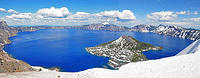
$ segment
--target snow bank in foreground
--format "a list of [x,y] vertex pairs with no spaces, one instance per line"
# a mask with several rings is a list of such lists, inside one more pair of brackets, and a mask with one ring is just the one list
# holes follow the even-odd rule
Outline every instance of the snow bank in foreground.
[[146,61],[142,62],[130,63],[123,66],[118,70],[111,70],[99,68],[90,69],[85,71],[75,73],[63,72],[48,71],[36,72],[27,72],[9,73],[4,73],[0,74],[0,78],[200,78],[200,61],[199,63],[200,57],[200,45],[198,45],[195,51],[195,53],[191,54],[184,55],[180,56],[177,56],[155,60]]
[[58,77],[63,78],[200,78],[200,61],[199,63],[200,57],[200,51],[197,52],[197,53],[179,56],[171,57],[158,60],[145,61],[145,62],[130,63],[121,67],[119,70],[112,70],[96,68],[95,69],[91,69],[84,71],[76,73],[60,72],[47,71],[45,72],[29,72],[11,73],[6,73],[0,74],[0,78],[60,78]]

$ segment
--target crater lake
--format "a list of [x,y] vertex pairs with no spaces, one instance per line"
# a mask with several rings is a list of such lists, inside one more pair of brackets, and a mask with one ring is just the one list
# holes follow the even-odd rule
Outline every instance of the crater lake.
[[12,41],[11,44],[6,45],[4,49],[7,52],[17,59],[22,60],[28,63],[33,66],[40,66],[48,68],[53,67],[57,67],[61,68],[61,71],[74,72],[82,71],[87,69],[94,68],[102,68],[109,65],[107,65],[109,59],[108,57],[104,57],[93,55],[89,53],[84,49],[87,47],[91,47],[107,42],[117,39],[121,36],[126,35],[132,36],[133,37],[140,41],[144,42],[149,43],[156,46],[162,46],[164,50],[154,51],[149,51],[143,52],[149,60],[156,59],[158,59],[166,57],[174,56],[175,55],[194,41],[190,40],[173,37],[161,35],[153,33],[133,32],[121,32],[99,31],[86,30],[66,29],[43,29],[45,30],[40,30],[32,32],[21,32],[16,35],[16,36],[9,38]]

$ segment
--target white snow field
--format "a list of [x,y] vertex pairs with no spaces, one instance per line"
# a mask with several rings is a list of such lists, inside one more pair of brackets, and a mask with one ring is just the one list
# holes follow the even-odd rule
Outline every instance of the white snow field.
[[[189,47],[192,51],[191,47],[195,47],[193,49],[195,48],[195,52],[193,52],[190,54],[187,52],[182,53],[188,55],[183,55],[170,57],[157,60],[153,60],[141,62],[131,63],[125,65],[119,68],[121,69],[117,70],[112,70],[100,68],[89,69],[84,71],[75,73],[65,72],[47,71],[49,70],[44,69],[44,71],[38,72],[26,72],[6,73],[2,73],[0,74],[0,78],[200,78],[200,61],[199,63],[200,57],[200,46],[199,44],[194,46],[189,46]],[[196,43],[200,41],[198,41],[193,42]],[[189,51],[190,50],[185,50],[185,51]]]

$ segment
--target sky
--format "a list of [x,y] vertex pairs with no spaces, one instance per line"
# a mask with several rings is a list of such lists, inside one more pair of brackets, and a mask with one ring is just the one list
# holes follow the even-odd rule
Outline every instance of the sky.
[[139,24],[160,25],[158,24],[171,25],[176,25],[186,27],[196,28],[200,29],[200,0],[0,0],[0,20],[6,20],[9,25],[16,26],[33,26],[40,25],[61,26],[82,25],[95,23],[99,23],[108,22],[114,24],[126,26],[134,26]]

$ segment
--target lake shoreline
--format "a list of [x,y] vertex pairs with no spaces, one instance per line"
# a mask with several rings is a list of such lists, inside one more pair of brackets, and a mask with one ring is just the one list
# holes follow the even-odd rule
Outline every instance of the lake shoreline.
[[[72,40],[73,40],[74,41],[76,37],[73,36],[75,36],[75,34],[71,34],[74,38],[73,39],[71,39],[70,35],[70,33],[75,33],[76,31],[77,35],[77,37],[78,37],[81,39],[92,38],[89,40],[85,40],[89,42],[87,42],[80,40],[77,41],[81,41],[85,43],[80,43],[76,41],[76,43],[75,44],[73,43],[69,43],[72,44],[76,45],[77,44],[83,44],[87,43],[92,45],[87,45],[88,47],[91,46],[91,47],[108,41],[118,38],[119,35],[117,36],[113,36],[112,38],[111,34],[121,34],[119,33],[124,34],[130,34],[130,35],[134,33],[136,38],[139,38],[139,40],[143,39],[141,40],[145,42],[152,43],[152,41],[154,45],[159,46],[158,43],[155,42],[150,40],[151,41],[145,41],[150,39],[145,39],[144,37],[149,36],[153,36],[157,37],[157,36],[161,38],[165,38],[165,37],[170,40],[170,39],[174,41],[173,42],[176,41],[176,39],[179,40],[180,41],[181,39],[183,43],[185,39],[183,39],[175,38],[175,40],[174,39],[174,37],[170,37],[157,34],[153,33],[148,33],[132,32],[118,32],[102,31],[96,31],[88,30],[90,31],[86,30],[85,32],[85,30],[69,29],[63,29],[65,30],[61,29],[55,30],[56,29],[45,29],[43,31],[43,29],[36,32],[23,32],[16,36],[15,37],[19,38],[23,38],[22,34],[27,34],[28,36],[32,35],[29,33],[35,34],[33,37],[33,38],[31,36],[30,39],[31,39],[38,38],[34,36],[37,36],[37,32],[38,34],[40,33],[44,33],[41,36],[45,38],[43,35],[47,35],[46,36],[54,33],[56,34],[57,33],[62,34],[60,33],[64,34],[64,32],[70,32],[66,37],[68,36],[70,40],[68,41],[56,42],[57,43],[62,43],[63,45],[63,42],[70,42]],[[83,35],[83,38],[80,37],[80,33],[84,33],[86,34],[91,33],[95,34],[101,33],[105,33],[110,34],[110,35],[106,37],[103,39],[101,39],[101,36],[97,42],[93,39],[97,39],[99,38],[94,38],[89,35]],[[22,56],[22,57],[27,56],[25,55],[24,55],[23,51],[29,52],[31,52],[25,49],[22,49],[24,50],[19,52],[22,52],[18,54],[18,58],[20,58],[21,56],[20,54],[22,53],[24,56]],[[60,36],[58,37],[52,39],[56,39],[58,38],[59,39],[65,38],[62,36]],[[59,65],[55,65],[53,66],[44,66],[46,67],[53,67],[57,66],[61,67]],[[142,35],[142,34],[145,36],[143,37],[137,37],[137,35]],[[36,66],[31,62],[30,61],[27,63],[31,63],[29,64]],[[49,42],[44,44],[52,45],[53,44],[49,44]],[[85,47],[83,45],[82,49],[84,49],[85,52]],[[46,39],[51,40],[51,39],[48,39],[49,38],[51,38],[50,36]],[[42,66],[44,65],[36,65],[37,66]],[[77,52],[81,51],[81,50],[77,50],[79,51],[75,51]],[[90,55],[90,54],[86,51],[89,55]],[[14,48],[17,48],[17,44],[16,47]],[[95,56],[96,58],[96,55],[92,55]],[[34,54],[36,52],[35,50]],[[99,66],[96,67],[99,68]],[[102,34],[98,34],[100,35]],[[96,36],[98,35],[94,35]],[[13,39],[15,39],[14,37]],[[162,39],[161,41],[163,41]],[[70,45],[72,46],[74,46],[72,45]],[[41,46],[40,48],[42,48]],[[15,51],[17,51],[16,49]],[[176,51],[175,49],[174,51]],[[40,52],[39,50],[38,52]],[[165,52],[167,52],[166,50]],[[67,67],[66,65],[65,67]],[[95,66],[94,68],[96,68]],[[55,32],[56,30],[56,33]],[[49,33],[50,32],[52,33]],[[23,40],[22,41],[23,43]],[[15,45],[15,42],[14,43]],[[91,44],[92,43],[94,44]],[[101,67],[102,69],[102,66]]]

